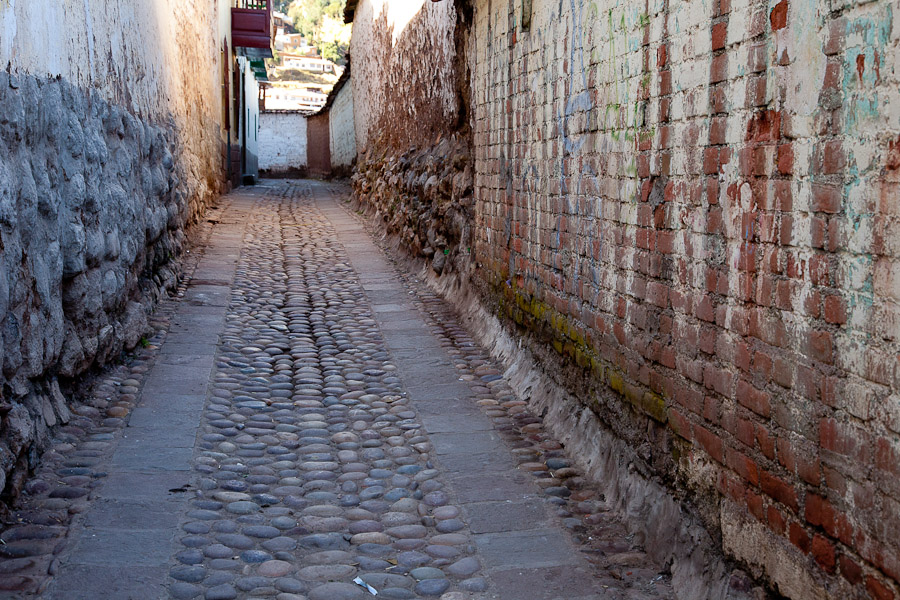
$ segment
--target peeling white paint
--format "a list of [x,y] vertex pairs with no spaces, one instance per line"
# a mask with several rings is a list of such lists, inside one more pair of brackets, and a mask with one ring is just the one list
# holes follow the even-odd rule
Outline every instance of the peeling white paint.
[[95,49],[95,41],[93,25],[93,20],[90,8],[89,0],[83,0],[85,15],[85,20],[87,39],[88,50],[89,76],[93,80],[95,67],[94,57]]
[[795,0],[789,3],[788,26],[784,31],[788,37],[787,50],[794,62],[790,71],[791,85],[788,86],[788,104],[798,115],[807,116],[811,115],[817,110],[819,94],[825,77],[826,58],[822,50],[822,37],[813,33],[819,31],[819,9],[820,3],[815,0]]
[[5,57],[13,58],[17,33],[16,4],[16,0],[9,0],[9,4],[0,3],[0,31],[2,31],[2,35],[0,35],[0,58]]
[[348,82],[341,89],[336,96],[329,112],[331,162],[333,167],[348,167],[356,160],[356,144],[354,114],[354,102],[352,90],[352,83]]

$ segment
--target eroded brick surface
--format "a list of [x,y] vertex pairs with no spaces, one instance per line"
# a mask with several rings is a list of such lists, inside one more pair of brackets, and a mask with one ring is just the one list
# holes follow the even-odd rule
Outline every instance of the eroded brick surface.
[[[570,389],[619,437],[641,452],[648,468],[692,503],[730,556],[757,567],[781,593],[794,597],[896,595],[900,569],[896,517],[900,491],[893,482],[900,434],[898,361],[900,318],[897,240],[900,101],[893,64],[897,61],[896,2],[840,3],[827,12],[816,2],[745,3],[724,0],[710,3],[461,2],[473,12],[458,50],[468,67],[459,90],[467,100],[474,173],[473,246],[448,244],[449,262],[481,291],[483,300],[540,355],[549,375]],[[397,135],[374,145],[381,154],[361,162],[358,197],[373,202],[414,252],[430,256],[416,240],[418,216],[436,209],[428,191],[407,178],[422,165],[402,161],[438,147],[424,138],[413,146]],[[424,53],[422,62],[444,75],[445,64]],[[447,191],[448,206],[465,206],[465,195]],[[414,26],[404,34],[418,41],[428,33]],[[528,30],[522,28],[525,6],[533,8]]]

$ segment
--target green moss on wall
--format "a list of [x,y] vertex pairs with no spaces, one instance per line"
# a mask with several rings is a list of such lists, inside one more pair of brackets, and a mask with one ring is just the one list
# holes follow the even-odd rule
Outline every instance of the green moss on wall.
[[497,279],[492,286],[496,292],[499,314],[515,324],[519,328],[529,332],[548,344],[565,360],[583,370],[588,378],[597,384],[605,385],[641,413],[662,424],[668,423],[666,398],[631,381],[622,369],[600,357],[589,335],[581,333],[582,327],[571,317],[560,312],[536,296],[514,288],[505,281]]

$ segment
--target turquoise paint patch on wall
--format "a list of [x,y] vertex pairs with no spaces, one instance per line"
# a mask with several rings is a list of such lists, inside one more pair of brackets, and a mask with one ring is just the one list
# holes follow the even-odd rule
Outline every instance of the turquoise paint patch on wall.
[[884,55],[890,41],[893,17],[890,5],[879,7],[877,12],[849,20],[846,27],[846,37],[857,44],[847,48],[843,64],[842,90],[845,98],[845,133],[855,133],[867,125],[876,125],[883,112],[882,103],[875,88],[880,82],[884,66]]

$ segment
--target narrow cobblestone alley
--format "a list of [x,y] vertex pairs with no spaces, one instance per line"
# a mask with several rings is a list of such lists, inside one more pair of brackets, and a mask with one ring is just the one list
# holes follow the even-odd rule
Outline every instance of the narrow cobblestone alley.
[[336,184],[305,181],[267,181],[224,197],[199,233],[209,239],[192,253],[195,266],[178,299],[163,304],[155,320],[160,333],[124,365],[113,368],[60,434],[3,535],[0,587],[5,597],[38,597],[56,600],[170,598],[356,600],[373,596],[357,580],[369,585],[382,598],[497,598],[513,600],[671,597],[669,582],[572,468],[559,444],[544,434],[540,422],[517,401],[497,368],[455,321],[446,305],[380,251],[360,221],[340,204],[347,190]]

